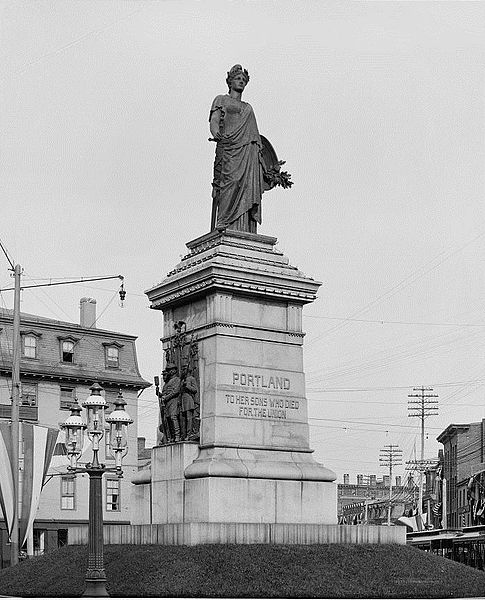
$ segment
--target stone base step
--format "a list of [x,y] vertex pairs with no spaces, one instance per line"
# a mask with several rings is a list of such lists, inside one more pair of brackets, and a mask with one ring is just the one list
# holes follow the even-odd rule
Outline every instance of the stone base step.
[[[333,525],[311,524],[279,523],[177,523],[173,524],[141,525],[104,525],[104,544],[128,544],[141,545],[145,544],[174,545],[227,544],[355,544],[406,544],[406,528],[399,526],[355,525]],[[88,540],[88,526],[76,526],[69,528],[68,543],[72,545],[85,545]]]

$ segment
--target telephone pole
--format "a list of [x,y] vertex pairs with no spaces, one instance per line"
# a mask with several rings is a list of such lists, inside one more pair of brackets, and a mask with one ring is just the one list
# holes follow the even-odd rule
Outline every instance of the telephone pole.
[[421,423],[421,449],[420,462],[422,463],[421,468],[418,469],[420,474],[419,487],[419,499],[418,514],[422,515],[423,491],[424,455],[425,439],[425,417],[432,416],[438,414],[438,400],[434,399],[439,397],[437,394],[427,393],[433,391],[433,388],[426,388],[422,386],[419,388],[413,388],[413,391],[420,393],[409,394],[407,398],[417,398],[417,400],[408,400],[408,405],[409,417],[416,417],[420,419]]
[[12,530],[10,539],[11,543],[11,566],[18,564],[19,558],[19,531],[18,527],[19,521],[19,431],[20,382],[20,353],[21,349],[20,328],[20,283],[22,270],[20,264],[15,264],[13,269],[15,281],[14,294],[13,337],[12,389],[11,432],[11,436],[12,446],[11,451],[12,455],[13,497],[13,517]]
[[391,522],[392,485],[392,479],[393,467],[402,464],[402,450],[396,445],[390,444],[381,449],[381,455],[379,459],[381,466],[389,467],[389,495],[388,512],[387,525],[390,526]]

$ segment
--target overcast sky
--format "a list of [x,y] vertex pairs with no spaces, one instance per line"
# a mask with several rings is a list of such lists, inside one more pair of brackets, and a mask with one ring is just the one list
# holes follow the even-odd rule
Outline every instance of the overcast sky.
[[[295,181],[292,190],[274,190],[264,195],[261,233],[278,237],[278,246],[299,269],[323,283],[316,302],[304,308],[305,362],[312,445],[317,459],[338,473],[384,474],[379,465],[379,450],[389,444],[399,444],[407,461],[419,456],[419,420],[407,417],[407,397],[414,386],[431,386],[439,396],[439,415],[428,419],[427,456],[437,455],[436,437],[449,424],[483,419],[485,372],[484,254],[485,246],[485,2],[467,2],[177,1],[6,1],[1,3],[0,77],[1,154],[0,159],[1,239],[28,279],[124,274],[128,293],[124,309],[118,306],[116,282],[23,291],[22,310],[77,323],[79,298],[90,295],[98,300],[99,327],[136,335],[141,374],[150,381],[161,369],[161,313],[149,310],[144,290],[161,281],[186,252],[185,243],[209,231],[214,145],[208,142],[208,112],[214,96],[226,92],[225,73],[237,62],[249,70],[251,79],[243,97],[253,106],[261,133],[268,137]],[[150,388],[140,398],[140,434],[155,441],[156,400]],[[12,285],[5,259],[0,272],[0,288]],[[12,307],[12,292],[1,293],[2,306]]]

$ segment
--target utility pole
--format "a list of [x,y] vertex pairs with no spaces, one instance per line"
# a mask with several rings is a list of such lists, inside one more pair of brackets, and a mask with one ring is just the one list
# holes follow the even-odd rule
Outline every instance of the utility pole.
[[[418,417],[421,421],[421,452],[420,461],[424,463],[425,429],[425,417],[436,415],[438,412],[438,401],[433,398],[439,398],[437,394],[426,393],[432,392],[434,388],[426,388],[422,386],[419,388],[413,388],[413,391],[420,393],[409,394],[407,398],[416,398],[419,400],[408,400],[408,405],[409,417]],[[422,515],[423,493],[423,468],[419,469],[420,474],[419,487],[419,497],[418,514]]]
[[12,447],[11,450],[12,460],[13,492],[13,519],[11,537],[11,566],[18,564],[19,558],[19,531],[18,527],[19,519],[19,419],[20,393],[20,357],[21,349],[20,326],[20,292],[21,266],[16,263],[13,269],[15,281],[14,294],[13,337],[12,389],[11,432]]
[[381,453],[380,459],[381,466],[389,467],[389,497],[388,512],[387,525],[390,526],[391,522],[392,485],[392,479],[393,467],[402,464],[402,450],[396,445],[391,444],[386,446],[380,451]]

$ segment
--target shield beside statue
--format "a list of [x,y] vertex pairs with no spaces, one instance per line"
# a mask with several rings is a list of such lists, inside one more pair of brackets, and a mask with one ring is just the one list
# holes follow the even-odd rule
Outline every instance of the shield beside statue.
[[260,153],[261,161],[263,168],[263,175],[264,179],[263,188],[263,193],[279,185],[284,188],[288,188],[292,186],[291,175],[284,171],[281,171],[281,166],[286,162],[278,160],[277,154],[272,145],[266,137],[262,135],[260,135],[262,145]]

